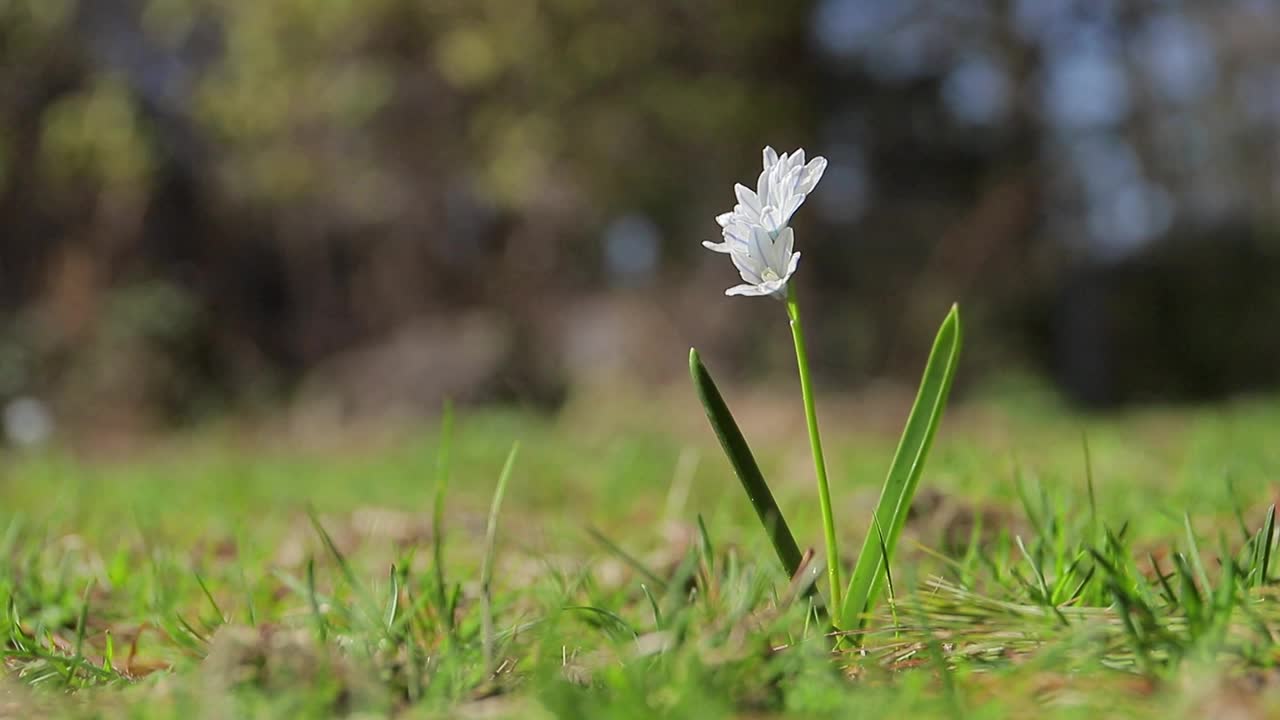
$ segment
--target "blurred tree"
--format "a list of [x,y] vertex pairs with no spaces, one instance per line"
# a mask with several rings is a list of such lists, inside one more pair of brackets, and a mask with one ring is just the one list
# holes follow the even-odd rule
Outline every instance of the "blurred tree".
[[[210,0],[102,0],[55,3],[15,0],[0,5],[0,31],[5,38],[0,77],[7,101],[0,113],[1,178],[10,178],[0,210],[10,237],[0,252],[0,276],[6,307],[29,314],[68,304],[52,295],[80,293],[78,332],[96,333],[104,306],[93,297],[157,277],[202,309],[191,333],[211,356],[196,364],[211,382],[225,383],[275,367],[288,377],[340,348],[393,330],[418,315],[449,307],[485,304],[519,319],[547,311],[565,291],[601,286],[598,230],[616,215],[639,211],[667,228],[711,212],[711,201],[690,188],[723,188],[723,168],[747,166],[765,129],[797,137],[808,124],[809,88],[789,82],[804,59],[804,4],[746,9],[719,2],[641,3],[607,0],[313,2],[306,0],[227,3]],[[86,347],[71,332],[52,345]],[[792,52],[792,66],[775,62]]]
[[[272,376],[278,389],[347,347],[403,335],[398,342],[448,344],[426,329],[441,312],[487,307],[500,321],[480,333],[508,357],[494,363],[521,392],[553,397],[557,326],[571,301],[613,288],[687,280],[709,261],[696,242],[716,231],[709,218],[731,204],[728,181],[753,179],[760,145],[807,146],[829,156],[832,166],[801,221],[814,264],[802,280],[831,299],[814,328],[830,370],[847,380],[909,370],[943,303],[960,296],[991,341],[972,343],[979,363],[1039,362],[1084,400],[1116,399],[1130,375],[1115,358],[1139,357],[1129,340],[1159,327],[1156,289],[1130,296],[1116,286],[1132,266],[1165,273],[1196,272],[1169,238],[1238,239],[1248,253],[1205,252],[1234,274],[1241,255],[1268,269],[1276,219],[1280,12],[1270,4],[1059,0],[817,0],[787,3],[740,3],[729,0],[327,0],[0,0],[0,397],[74,383],[81,397],[97,382],[178,417]],[[163,356],[152,381],[84,370],[151,355]],[[1174,390],[1222,365],[1199,359],[1160,382]],[[768,362],[743,323],[725,322],[747,356]],[[1168,283],[1224,298],[1221,313],[1245,299],[1190,280]],[[139,306],[139,297],[173,311],[162,323]],[[1277,379],[1252,365],[1239,372],[1253,384]]]

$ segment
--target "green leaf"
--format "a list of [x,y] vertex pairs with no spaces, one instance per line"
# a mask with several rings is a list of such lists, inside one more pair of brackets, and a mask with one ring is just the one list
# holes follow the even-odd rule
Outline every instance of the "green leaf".
[[951,388],[961,346],[962,332],[958,306],[953,305],[938,331],[915,402],[911,410],[873,517],[878,521],[888,520],[883,551],[875,533],[868,532],[846,593],[842,610],[840,627],[854,629],[862,627],[867,613],[877,600],[885,575],[884,566],[891,560],[903,527]]
[[650,582],[654,584],[661,590],[665,590],[667,583],[641,561],[626,551],[596,528],[588,526],[587,533],[624,563],[643,576]]
[[77,659],[83,659],[83,647],[86,631],[87,622],[90,605],[90,594],[93,587],[93,582],[91,581],[86,586],[83,595],[81,609],[76,626],[76,637],[74,647],[74,657]]
[[453,412],[451,402],[446,399],[442,413],[437,451],[433,508],[432,537],[433,565],[435,580],[435,593],[436,611],[443,617],[446,628],[452,636],[455,629],[453,615],[445,611],[448,591],[444,567],[444,503],[449,481],[450,453],[452,442]]
[[396,566],[392,564],[389,575],[389,579],[390,585],[388,603],[384,614],[384,625],[388,634],[390,635],[394,634],[395,625],[399,604],[400,584]]
[[338,566],[347,584],[356,594],[359,606],[366,618],[372,625],[376,626],[378,621],[378,612],[377,605],[367,587],[360,581],[348,560],[339,549],[328,532],[321,523],[313,507],[308,506],[307,513],[313,527],[329,554]]
[[1274,502],[1269,508],[1261,539],[1263,546],[1263,551],[1259,584],[1266,584],[1270,582],[1270,567],[1272,555],[1273,541],[1275,534],[1276,506]]
[[201,575],[197,572],[194,573],[196,581],[203,592],[205,597],[209,602],[216,614],[219,625],[224,624],[228,621],[227,617],[221,610],[218,604]]
[[322,644],[328,638],[327,625],[316,590],[314,557],[308,557],[306,567],[306,594],[316,626],[317,635]]
[[793,577],[801,565],[802,554],[738,426],[696,350],[691,348],[689,360],[692,379],[709,421],[718,439],[758,516],[786,573]]
[[520,446],[518,441],[512,445],[498,479],[497,485],[491,502],[484,543],[484,549],[481,570],[481,579],[482,635],[486,672],[492,672],[495,666],[496,650],[496,634],[494,624],[492,604],[492,583],[500,512],[506,490]]

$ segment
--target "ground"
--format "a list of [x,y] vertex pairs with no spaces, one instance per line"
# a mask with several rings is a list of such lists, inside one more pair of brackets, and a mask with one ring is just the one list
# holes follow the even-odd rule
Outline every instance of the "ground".
[[[304,442],[278,428],[220,425],[109,457],[65,448],[7,455],[0,463],[1,717],[653,717],[844,717],[891,713],[924,717],[1264,716],[1278,710],[1275,534],[1267,519],[1280,463],[1280,411],[1269,397],[1203,409],[1157,408],[1103,417],[1078,416],[1037,392],[975,392],[948,412],[891,577],[892,592],[861,634],[827,635],[801,579],[785,577],[691,394],[684,389],[600,401],[576,400],[555,417],[512,410],[461,409],[449,434],[437,423],[358,441],[340,430]],[[892,395],[819,399],[846,568],[860,545],[907,406]],[[801,544],[821,548],[821,533],[801,410],[793,397],[726,391]],[[492,515],[495,488],[513,444],[518,443],[504,498]]]

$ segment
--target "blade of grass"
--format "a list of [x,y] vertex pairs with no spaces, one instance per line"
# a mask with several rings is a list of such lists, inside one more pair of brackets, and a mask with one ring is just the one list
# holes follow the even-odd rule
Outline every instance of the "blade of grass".
[[588,527],[587,532],[595,540],[616,556],[624,563],[643,576],[661,591],[665,591],[666,583],[641,561],[630,554],[597,529],[593,527]]
[[592,606],[566,606],[561,609],[569,613],[581,613],[594,617],[599,628],[605,632],[612,635],[611,630],[620,631],[632,639],[638,638],[640,634],[625,620],[615,613],[603,608]]
[[340,551],[330,535],[325,529],[315,513],[314,508],[308,507],[307,512],[308,517],[327,551],[337,564],[348,585],[356,594],[360,602],[360,607],[366,618],[371,624],[376,625],[378,621],[378,612],[376,603],[366,587],[359,580],[344,554]]
[[448,486],[453,419],[452,403],[446,400],[443,409],[437,453],[433,507],[432,542],[437,612],[442,615],[447,630],[451,635],[454,630],[454,619],[452,613],[445,613],[448,593],[443,562],[444,532],[444,500]]
[[250,627],[256,627],[258,623],[257,620],[257,611],[252,588],[245,573],[244,566],[240,565],[238,568],[238,577],[242,592],[245,598],[246,608],[246,619]]
[[713,546],[707,532],[704,520],[700,512],[696,517],[696,523],[698,531],[696,547],[700,559],[699,570],[700,585],[709,603],[714,605],[720,595],[714,565],[715,565]]
[[1211,585],[1204,565],[1197,538],[1188,513],[1184,513],[1184,527],[1187,539],[1189,557],[1192,567],[1195,571],[1197,580],[1206,593],[1210,592]]
[[698,546],[704,562],[709,572],[714,569],[714,549],[707,530],[703,516],[699,513],[696,517],[696,521],[698,532]]
[[105,631],[105,647],[103,657],[103,662],[102,669],[108,672],[114,672],[114,647],[113,638],[110,629]]
[[696,575],[699,564],[699,557],[696,548],[689,547],[667,583],[667,592],[663,599],[665,617],[675,618],[688,603],[688,594],[687,589],[690,581]]
[[314,557],[309,556],[306,565],[306,595],[315,623],[319,641],[323,643],[327,640],[328,632],[326,621],[322,612],[316,589]]
[[1089,542],[1096,542],[1098,526],[1098,515],[1093,466],[1091,451],[1087,433],[1082,432],[1081,437],[1085,466],[1089,506],[1090,510],[1089,531]]
[[1209,636],[1209,648],[1213,651],[1220,649],[1226,641],[1226,637],[1229,629],[1231,617],[1236,603],[1236,589],[1238,580],[1235,563],[1231,561],[1226,552],[1226,542],[1224,537],[1221,542],[1224,562],[1223,573],[1218,587],[1212,598],[1213,606],[1213,622],[1212,631]]
[[1020,553],[1031,569],[1040,595],[1040,601],[1046,605],[1051,605],[1051,595],[1045,575],[1040,564],[1027,549],[1021,535],[1015,536],[1015,544]]
[[1040,538],[1045,537],[1047,533],[1039,512],[1033,504],[1026,485],[1027,481],[1019,467],[1015,472],[1015,488],[1026,519],[1030,525],[1035,537]]
[[483,650],[486,673],[491,673],[495,671],[496,643],[491,592],[492,588],[493,566],[496,550],[499,514],[506,489],[519,449],[519,441],[512,445],[500,474],[492,500],[486,529],[485,544],[481,573],[482,630],[483,638]]
[[216,614],[219,624],[225,624],[227,621],[227,616],[223,612],[207,586],[203,578],[199,572],[193,572],[195,578],[197,583]]
[[1251,534],[1244,516],[1244,512],[1241,506],[1240,497],[1235,484],[1234,476],[1229,472],[1226,477],[1226,483],[1228,495],[1232,502],[1232,510],[1243,540],[1247,543],[1251,538]]
[[[890,562],[905,521],[952,385],[962,340],[962,329],[958,306],[953,305],[938,331],[915,402],[911,410],[873,516],[888,518],[885,558],[877,550],[878,538],[871,532],[867,533],[845,597],[844,607],[835,609],[845,621],[837,625],[851,629],[859,628],[878,595],[884,574],[881,565]],[[859,618],[857,628],[848,624],[855,616]]]
[[388,634],[392,634],[396,619],[399,604],[400,586],[399,577],[396,566],[392,564],[389,575],[389,581],[390,585],[388,602],[384,616],[384,624]]
[[1174,553],[1173,558],[1174,566],[1180,580],[1180,604],[1191,623],[1199,623],[1203,615],[1203,601],[1195,581],[1191,567],[1182,553]]
[[1144,635],[1134,621],[1134,616],[1137,610],[1134,599],[1124,592],[1122,588],[1112,580],[1108,580],[1108,587],[1119,608],[1119,613],[1125,633],[1135,654],[1135,658],[1140,669],[1148,675],[1153,675],[1155,666],[1150,654],[1149,645]]
[[76,627],[76,636],[74,648],[74,657],[78,659],[84,657],[82,653],[86,630],[87,621],[90,608],[90,594],[94,584],[91,580],[86,586],[82,598],[81,611],[78,617]]
[[1168,580],[1170,576],[1164,573],[1157,559],[1153,553],[1148,553],[1148,559],[1163,595],[1171,607],[1177,608],[1179,605],[1179,600]]
[[660,630],[664,629],[662,614],[657,601],[646,585],[642,583],[640,587],[642,591],[649,603],[654,619],[655,629]]
[[1269,506],[1266,521],[1264,525],[1263,548],[1261,583],[1266,584],[1270,582],[1270,569],[1275,530],[1276,508],[1274,503]]
[[[889,605],[893,624],[895,627],[899,626],[896,603],[896,595],[889,562],[883,565],[888,592]],[[883,529],[878,517],[873,517],[875,530],[879,541],[879,546],[882,558],[888,557],[888,550],[883,531]]]

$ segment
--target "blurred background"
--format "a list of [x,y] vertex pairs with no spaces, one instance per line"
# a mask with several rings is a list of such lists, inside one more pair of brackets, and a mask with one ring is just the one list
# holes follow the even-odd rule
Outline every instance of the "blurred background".
[[769,300],[724,298],[737,277],[729,263],[699,246],[719,232],[713,218],[733,205],[732,183],[754,184],[764,144],[827,156],[831,167],[795,221],[811,350],[824,388],[855,392],[873,382],[915,379],[945,308],[958,299],[969,323],[962,390],[1029,377],[1085,408],[1214,400],[1276,385],[1280,362],[1280,4],[1267,0],[805,0],[747,3],[731,0],[0,0],[0,404],[6,441],[23,445],[77,430],[156,431],[241,413],[306,412],[340,422],[434,416],[447,396],[463,403],[509,402],[553,411],[577,393],[684,383],[687,347],[698,344],[720,377],[747,384],[794,372],[782,307]]

